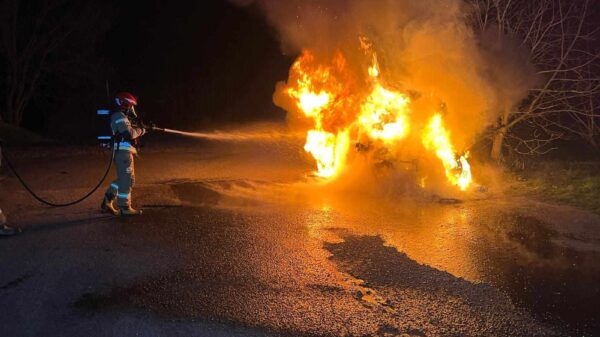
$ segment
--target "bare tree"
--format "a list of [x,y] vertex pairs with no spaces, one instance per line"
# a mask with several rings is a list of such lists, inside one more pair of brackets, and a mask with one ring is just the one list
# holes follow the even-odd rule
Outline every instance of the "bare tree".
[[[12,0],[0,0],[0,58],[5,64],[5,69],[0,70],[3,74],[2,85],[5,97],[2,98],[3,108],[0,112],[0,121],[15,125],[21,124],[26,106],[35,94],[42,79],[53,70],[54,65],[65,60],[52,59],[58,49],[64,46],[66,41],[76,32],[97,22],[98,15],[88,1],[50,0],[36,0],[32,1]],[[78,53],[73,51],[74,56]]]
[[529,90],[529,95],[514,108],[508,108],[501,112],[493,134],[491,157],[497,160],[502,158],[504,148],[510,146],[511,151],[522,154],[535,154],[544,153],[552,149],[553,141],[569,135],[580,136],[594,146],[598,145],[600,114],[597,108],[600,90],[599,53],[591,47],[589,42],[596,37],[598,30],[590,12],[593,7],[588,0],[573,1],[565,0],[542,0],[528,1],[506,0],[466,0],[473,8],[471,19],[473,25],[480,33],[492,29],[502,36],[509,36],[519,41],[522,47],[528,51],[530,63],[535,66],[539,79],[539,85]]

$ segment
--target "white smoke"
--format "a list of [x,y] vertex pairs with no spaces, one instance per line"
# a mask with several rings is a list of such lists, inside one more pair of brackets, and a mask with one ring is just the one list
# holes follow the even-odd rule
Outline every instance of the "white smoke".
[[[467,150],[487,127],[495,123],[502,110],[513,107],[524,98],[535,79],[533,68],[528,64],[526,54],[519,50],[518,44],[494,32],[474,32],[467,22],[469,7],[461,0],[230,0],[239,5],[259,7],[264,13],[267,20],[276,29],[283,53],[294,55],[307,48],[326,61],[336,52],[340,51],[346,56],[350,67],[359,72],[365,69],[365,54],[360,48],[359,37],[366,37],[372,42],[380,63],[383,78],[388,85],[410,94],[413,99],[411,122],[416,128],[423,127],[433,112],[443,112],[444,122],[451,131],[452,141],[457,151]],[[406,139],[407,147],[421,152],[420,139]]]

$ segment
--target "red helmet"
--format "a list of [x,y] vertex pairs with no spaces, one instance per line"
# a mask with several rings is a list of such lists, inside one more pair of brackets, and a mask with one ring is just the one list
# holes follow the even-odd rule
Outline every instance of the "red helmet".
[[135,96],[128,92],[119,92],[115,97],[115,101],[117,105],[118,106],[122,108],[128,109],[136,105],[137,105],[137,99]]

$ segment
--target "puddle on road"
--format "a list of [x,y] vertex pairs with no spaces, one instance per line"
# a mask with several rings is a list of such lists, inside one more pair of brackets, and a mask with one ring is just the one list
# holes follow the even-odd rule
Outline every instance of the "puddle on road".
[[500,221],[493,223],[501,228],[491,229],[499,242],[496,247],[477,247],[477,251],[488,263],[487,281],[507,292],[516,304],[528,308],[547,321],[567,323],[577,332],[585,331],[595,334],[600,332],[600,317],[596,308],[600,300],[600,264],[600,254],[596,251],[577,250],[558,243],[561,235],[550,229],[548,225],[533,217],[510,214],[499,217]]
[[494,202],[470,202],[454,205],[442,205],[435,203],[411,200],[378,199],[367,196],[336,195],[311,191],[292,192],[296,187],[277,186],[269,190],[248,190],[245,198],[255,195],[257,199],[264,200],[261,212],[281,212],[304,219],[305,227],[312,236],[329,243],[340,243],[347,234],[381,236],[385,243],[406,254],[411,259],[473,282],[484,282],[495,286],[508,294],[515,304],[530,310],[536,315],[552,323],[561,322],[571,325],[575,331],[600,331],[600,323],[593,305],[600,302],[600,264],[596,263],[600,258],[598,250],[580,250],[560,244],[563,237],[548,225],[531,216],[507,212],[511,206]]
[[[348,227],[355,234],[383,235],[386,244],[406,253],[411,258],[456,276],[477,282],[488,283],[507,293],[516,305],[528,309],[536,316],[552,324],[567,325],[575,332],[599,333],[600,323],[596,305],[600,300],[600,254],[595,251],[580,251],[559,244],[560,235],[549,228],[550,226],[532,217],[515,214],[497,214],[473,212],[467,208],[444,207],[440,210],[431,210],[432,205],[424,205],[425,213],[415,212],[407,219],[392,212],[386,214],[388,225],[377,224],[378,218],[373,217],[371,221],[364,219]],[[376,277],[379,270],[386,275],[395,275],[390,266],[381,265],[370,271]],[[326,218],[331,226],[331,211]],[[362,247],[356,252],[367,253]],[[341,223],[353,224],[347,219]],[[398,279],[406,276],[396,275]]]
[[555,248],[557,246],[551,241],[558,236],[558,233],[550,229],[548,224],[545,224],[534,217],[518,215],[508,215],[503,217],[505,219],[503,222],[505,235],[507,239],[529,253],[539,258],[546,260],[551,260],[555,258],[557,252]]
[[[332,254],[330,258],[342,271],[361,281],[364,288],[368,289],[365,294],[373,293],[377,304],[401,316],[406,308],[422,308],[424,312],[412,309],[415,315],[427,315],[430,322],[434,321],[443,326],[450,326],[462,317],[462,330],[471,332],[476,331],[477,322],[485,321],[490,331],[514,331],[528,336],[540,332],[541,326],[515,323],[530,320],[528,315],[514,309],[508,297],[490,285],[470,282],[413,260],[405,254],[387,245],[380,236],[367,236],[347,235],[338,243],[325,243],[324,248]],[[363,300],[363,293],[359,293],[357,300]],[[513,322],[514,326],[507,325],[507,322]]]
[[[363,196],[337,195],[322,193],[291,193],[289,186],[240,181],[199,183],[187,182],[172,185],[172,189],[185,204],[241,208],[250,213],[257,212],[269,216],[274,214],[301,223],[309,235],[325,242],[326,249],[335,251],[347,238],[364,236],[381,238],[377,246],[391,246],[386,248],[394,251],[426,269],[441,273],[448,272],[449,282],[463,278],[474,284],[482,282],[493,285],[508,294],[514,303],[529,310],[550,323],[565,322],[578,331],[600,331],[600,324],[593,304],[600,303],[600,254],[591,250],[584,251],[561,245],[561,236],[548,225],[530,216],[508,213],[506,205],[498,206],[494,202],[482,203],[467,202],[459,205],[447,205],[411,200],[383,200]],[[395,266],[387,266],[384,262],[363,261],[373,275],[367,276],[385,280],[384,276],[390,277],[389,284],[400,287],[417,284],[417,279],[410,283],[411,277],[394,273]],[[356,250],[357,257],[370,253],[363,250]],[[253,200],[252,202],[235,202],[236,199]],[[408,284],[401,283],[403,277]]]

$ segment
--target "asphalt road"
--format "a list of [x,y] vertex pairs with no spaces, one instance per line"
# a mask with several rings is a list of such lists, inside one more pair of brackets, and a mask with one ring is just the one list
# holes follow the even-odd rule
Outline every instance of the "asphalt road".
[[[9,175],[0,182],[0,205],[25,231],[17,237],[0,240],[0,336],[563,336],[600,334],[600,320],[597,308],[600,298],[600,217],[566,206],[503,197],[490,193],[455,204],[442,204],[427,198],[405,198],[384,193],[339,192],[324,187],[305,173],[311,168],[290,144],[213,145],[201,142],[186,142],[147,149],[137,162],[138,178],[134,201],[146,211],[141,217],[130,219],[115,218],[97,212],[101,193],[74,208],[52,209],[35,204]],[[30,149],[16,155],[15,162],[33,187],[55,200],[68,200],[82,194],[102,172],[103,158],[100,153],[57,149],[51,151]]]

